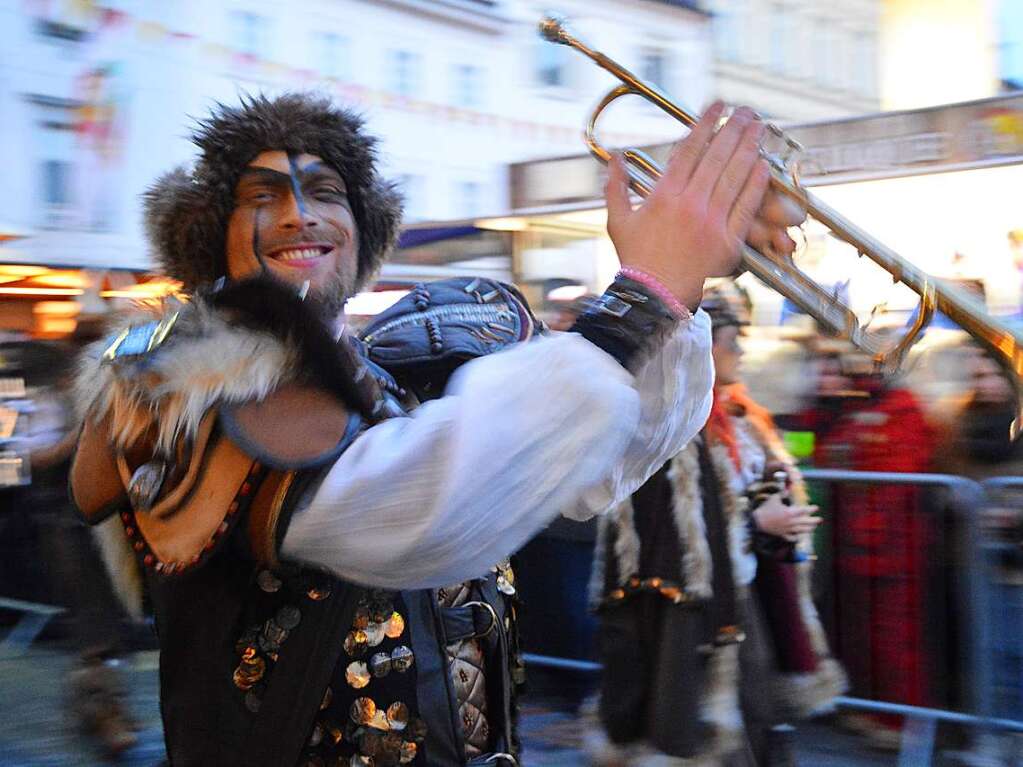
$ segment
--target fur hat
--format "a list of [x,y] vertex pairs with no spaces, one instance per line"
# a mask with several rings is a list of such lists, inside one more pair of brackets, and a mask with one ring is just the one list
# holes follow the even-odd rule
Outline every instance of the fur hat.
[[748,296],[733,282],[725,282],[706,289],[700,304],[701,308],[711,317],[712,332],[727,327],[742,327],[749,324],[749,309],[747,305]]
[[375,274],[395,243],[402,212],[402,201],[393,184],[384,181],[376,172],[376,139],[362,132],[363,120],[351,111],[333,105],[328,98],[294,92],[272,99],[262,95],[245,97],[237,108],[218,103],[209,117],[198,122],[191,139],[202,152],[192,172],[182,166],[161,177],[144,195],[145,223],[157,259],[167,274],[183,282],[189,292],[207,286],[226,274],[226,229],[234,204],[235,187],[243,169],[262,151],[273,150],[318,155],[344,178],[359,236],[358,283],[360,287]]

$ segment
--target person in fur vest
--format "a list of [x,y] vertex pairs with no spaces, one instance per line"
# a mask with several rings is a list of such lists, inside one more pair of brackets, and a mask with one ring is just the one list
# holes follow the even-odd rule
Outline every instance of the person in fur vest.
[[[739,382],[739,320],[724,302],[705,298],[704,307],[712,317],[716,381],[711,418],[699,437],[669,461],[633,496],[600,522],[594,588],[598,608],[600,657],[604,667],[599,704],[599,727],[590,728],[586,742],[595,765],[760,765],[784,763],[784,744],[771,737],[771,729],[787,719],[803,717],[826,707],[845,687],[844,673],[831,657],[809,591],[809,559],[797,552],[807,549],[810,533],[818,523],[792,460],[784,450],[769,415],[749,398]],[[772,569],[769,583],[758,589],[758,571]],[[788,474],[783,486],[775,486],[779,470]]]
[[344,332],[344,303],[370,281],[395,242],[401,199],[376,170],[375,142],[356,115],[321,98],[294,94],[218,106],[192,136],[200,151],[196,165],[166,174],[146,195],[149,238],[164,267],[191,295],[129,320],[85,358],[79,378],[82,430],[71,473],[72,500],[89,521],[106,524],[111,557],[132,555],[145,576],[161,645],[161,709],[171,765],[414,765],[516,764],[513,574],[500,562],[563,509],[587,517],[626,497],[697,432],[709,411],[712,379],[709,318],[697,309],[705,277],[734,270],[744,240],[785,249],[784,228],[803,214],[767,192],[767,167],[756,151],[764,128],[750,110],[739,110],[719,129],[722,105],[714,105],[681,145],[651,200],[634,211],[622,163],[615,162],[608,187],[609,229],[625,269],[567,333],[544,336],[517,290],[492,280],[465,278],[418,286],[355,339]]

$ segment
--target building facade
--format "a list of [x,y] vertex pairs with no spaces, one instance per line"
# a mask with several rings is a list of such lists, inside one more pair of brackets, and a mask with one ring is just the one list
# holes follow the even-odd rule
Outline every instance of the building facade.
[[[361,110],[380,137],[384,171],[404,186],[408,221],[493,215],[508,208],[507,165],[513,161],[578,152],[584,118],[612,79],[573,51],[540,41],[535,29],[545,5],[529,0],[304,0],[299,14],[293,4],[264,0],[101,0],[0,0],[0,108],[4,116],[0,154],[8,179],[1,189],[4,225],[27,237],[7,246],[0,261],[143,269],[151,265],[142,234],[139,195],[156,176],[193,156],[186,135],[189,117],[203,115],[215,100],[232,104],[243,93],[320,90]],[[711,83],[711,15],[685,0],[567,0],[560,5],[579,34],[670,91],[684,93],[693,106],[708,101]],[[643,103],[623,104],[605,124],[609,144],[648,143],[676,135],[679,129]]]
[[753,105],[778,122],[806,122],[878,111],[881,105],[878,65],[882,0],[848,0],[839,4],[817,0],[705,0],[705,7],[713,16],[714,46],[714,87],[716,94],[730,103]]

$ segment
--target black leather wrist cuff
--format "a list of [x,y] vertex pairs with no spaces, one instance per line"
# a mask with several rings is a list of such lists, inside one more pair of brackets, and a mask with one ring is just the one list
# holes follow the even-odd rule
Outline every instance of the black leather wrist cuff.
[[580,334],[589,341],[617,359],[624,367],[631,369],[640,357],[656,348],[678,321],[658,298],[647,290],[643,285],[625,277],[619,277],[607,289],[576,321],[570,330]]

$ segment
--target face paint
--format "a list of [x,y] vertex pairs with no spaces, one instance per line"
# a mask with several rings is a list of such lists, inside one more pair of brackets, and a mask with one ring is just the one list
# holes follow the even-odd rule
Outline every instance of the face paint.
[[262,210],[257,208],[253,214],[253,225],[252,246],[253,254],[260,267],[261,274],[264,276],[269,275],[270,272],[264,257],[260,251],[260,221]]
[[299,179],[300,171],[298,167],[296,154],[289,152],[287,156],[290,170],[290,179],[292,190],[299,213],[304,219],[306,215],[306,206]]

